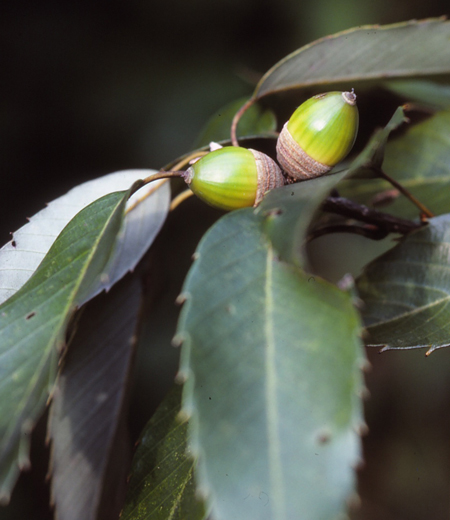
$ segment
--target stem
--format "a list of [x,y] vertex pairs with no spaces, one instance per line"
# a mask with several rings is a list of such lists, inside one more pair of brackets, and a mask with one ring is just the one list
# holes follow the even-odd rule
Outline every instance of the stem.
[[384,179],[392,185],[401,193],[413,203],[422,213],[424,215],[428,218],[433,218],[435,215],[415,197],[404,187],[394,179],[388,175],[381,169],[376,171],[380,177]]
[[338,214],[345,217],[361,221],[375,226],[381,230],[390,233],[395,233],[406,234],[421,227],[425,223],[418,223],[408,220],[400,218],[375,210],[369,208],[342,197],[333,197],[329,196],[322,205],[322,209],[327,212]]
[[237,126],[240,119],[247,109],[254,104],[255,100],[251,97],[238,111],[235,115],[232,121],[231,128],[231,139],[233,146],[234,146],[238,147],[239,145],[237,138],[236,131],[237,133]]
[[183,177],[185,173],[184,171],[162,171],[155,174],[153,174],[142,180],[142,185],[139,187],[141,187],[151,182],[161,179],[173,178],[178,177]]
[[189,189],[187,189],[176,196],[172,201],[170,207],[170,211],[172,211],[177,207],[185,200],[194,195],[194,193]]
[[174,165],[172,167],[171,171],[174,170],[179,170],[183,169],[189,165],[190,161],[194,159],[198,159],[205,155],[206,155],[210,152],[207,151],[196,151],[184,157],[184,158]]
[[389,233],[386,229],[382,229],[376,226],[368,224],[366,225],[351,225],[343,224],[341,225],[335,225],[325,226],[312,231],[307,238],[307,243],[322,236],[333,233],[350,233],[359,235],[374,240],[383,240]]

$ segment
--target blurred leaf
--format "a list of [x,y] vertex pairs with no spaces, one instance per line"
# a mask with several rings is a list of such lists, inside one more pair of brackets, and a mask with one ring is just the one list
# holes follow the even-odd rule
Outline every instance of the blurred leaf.
[[206,514],[203,504],[195,498],[195,488],[193,476],[194,462],[187,447],[187,422],[181,422],[177,417],[180,410],[182,389],[179,385],[175,385],[168,394],[144,430],[133,460],[132,472],[125,504],[120,520],[202,520]]
[[450,54],[448,50],[450,35],[450,22],[440,19],[418,20],[383,26],[374,25],[355,28],[320,39],[287,56],[266,73],[256,88],[253,97],[257,99],[275,92],[312,85],[320,85],[344,83],[353,85],[357,81],[362,81],[412,76],[420,76],[450,73]]
[[335,186],[346,177],[359,175],[364,176],[371,175],[369,168],[381,165],[387,140],[391,131],[401,124],[404,120],[403,108],[399,107],[385,128],[376,132],[364,149],[351,163],[347,169],[337,173],[312,179],[287,186],[269,192],[255,212],[265,218],[264,229],[282,260],[305,267],[305,262],[302,247],[308,228],[315,213],[324,199]]
[[358,336],[360,330],[359,321],[348,294],[277,259],[262,230],[262,220],[250,210],[240,210],[226,215],[205,235],[198,248],[195,261],[182,291],[186,301],[183,307],[176,339],[183,344],[179,377],[186,380],[183,397],[183,410],[189,417],[189,444],[199,463],[196,479],[200,492],[207,498],[214,519],[278,520],[302,517],[309,520],[337,518],[345,508],[345,501],[354,488],[354,476],[351,467],[359,457],[359,440],[354,428],[361,423],[361,403],[357,395],[362,386],[358,367],[363,357]]
[[55,391],[49,419],[49,431],[52,441],[51,473],[52,477],[52,496],[58,520],[96,520],[117,518],[123,504],[128,465],[131,460],[128,436],[118,427],[127,416],[125,403],[130,380],[130,370],[135,348],[133,338],[139,313],[141,290],[141,277],[133,275],[128,277],[109,292],[101,295],[88,304],[82,312],[75,337],[71,343]]
[[434,109],[444,109],[450,107],[450,85],[440,84],[431,81],[421,80],[394,80],[385,82],[383,86],[395,93],[406,98],[409,101],[415,101]]
[[366,342],[371,345],[386,345],[389,349],[400,348],[427,348],[433,350],[450,344],[450,268],[448,250],[450,239],[450,215],[445,215],[430,220],[428,225],[408,235],[401,243],[369,265],[358,281],[360,296],[365,304],[363,315],[369,335]]
[[[444,111],[436,114],[424,122],[410,128],[407,133],[387,144],[383,169],[386,173],[398,181],[435,214],[450,212],[450,111]],[[340,185],[340,194],[370,206],[374,199],[387,190],[392,191],[392,186],[385,181],[368,179],[363,182],[351,180]],[[418,216],[419,211],[410,201],[398,194],[387,207],[389,213],[406,218],[414,218]]]
[[[228,104],[213,115],[200,134],[195,144],[195,148],[199,148],[209,145],[210,142],[224,141],[230,139],[230,130],[233,117],[249,98],[242,98]],[[256,103],[247,110],[239,121],[238,132],[238,137],[261,136],[269,135],[273,136],[276,129],[277,122],[274,113],[268,109],[264,109]]]
[[[93,201],[109,193],[128,189],[136,180],[144,178],[152,174],[154,170],[124,170],[101,177],[77,186],[61,197],[49,203],[47,207],[30,218],[30,222],[14,233],[12,240],[0,249],[0,304],[5,301],[26,283],[40,264],[61,231],[76,214]],[[145,186],[130,198],[126,206],[131,209],[127,214],[108,266],[102,274],[102,279],[97,281],[87,298],[92,298],[102,290],[108,289],[129,271],[134,269],[141,257],[150,246],[166,218],[170,202],[170,184],[158,182]],[[151,193],[147,198],[143,196]]]
[[84,301],[92,283],[107,264],[122,223],[124,210],[129,192],[115,192],[94,202],[81,211],[63,230],[34,274],[22,288],[0,306],[0,353],[2,360],[0,367],[0,467],[0,498],[7,501],[20,469],[29,466],[29,439],[34,423],[43,410],[49,393],[55,381],[59,354],[65,343],[65,335],[68,322],[80,301]]

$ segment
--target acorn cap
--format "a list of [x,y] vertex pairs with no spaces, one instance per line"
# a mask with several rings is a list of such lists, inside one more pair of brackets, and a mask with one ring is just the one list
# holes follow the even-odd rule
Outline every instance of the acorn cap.
[[205,202],[215,207],[226,210],[232,210],[257,205],[268,190],[285,184],[285,180],[279,167],[271,158],[261,152],[240,147],[228,146],[214,151],[204,156],[192,165],[184,174],[184,179],[194,193]]
[[355,92],[331,92],[317,95],[309,99],[300,105],[283,128],[277,143],[277,158],[284,171],[295,180],[301,180],[316,177],[326,173],[349,153],[355,141],[358,129],[359,118]]

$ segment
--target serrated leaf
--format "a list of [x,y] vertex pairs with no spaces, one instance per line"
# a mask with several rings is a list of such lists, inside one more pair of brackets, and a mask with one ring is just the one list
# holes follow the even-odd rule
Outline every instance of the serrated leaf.
[[450,107],[450,86],[445,84],[439,84],[431,81],[423,80],[394,80],[383,83],[383,86],[389,90],[401,96],[405,97],[407,101],[415,101],[420,103],[433,109],[445,109]]
[[[435,214],[448,213],[450,208],[450,111],[442,111],[425,121],[412,127],[403,135],[387,144],[383,166],[384,171],[399,182]],[[392,186],[385,181],[368,179],[363,182],[350,181],[340,187],[342,195],[369,205],[378,197],[387,191],[392,192]],[[409,200],[398,194],[385,209],[390,213],[405,218],[413,218],[418,216],[419,211]]]
[[274,92],[313,85],[335,84],[351,82],[353,87],[356,81],[442,74],[450,74],[450,54],[447,49],[450,36],[450,22],[440,19],[430,19],[421,21],[413,21],[383,26],[374,25],[355,28],[320,39],[287,56],[266,73],[257,86],[253,96],[256,100]]
[[180,385],[175,385],[166,397],[155,414],[150,420],[144,430],[134,457],[131,476],[125,506],[120,520],[202,520],[206,514],[203,504],[195,498],[195,489],[193,476],[194,462],[187,448],[187,422],[178,419],[181,402],[181,389]]
[[123,220],[123,213],[130,191],[114,193],[97,200],[79,213],[64,229],[34,274],[22,288],[0,306],[0,417],[0,497],[7,500],[21,468],[28,466],[29,438],[34,422],[42,412],[50,390],[54,384],[59,353],[64,346],[66,327],[77,305],[86,298],[92,284],[108,262]]
[[[30,222],[15,232],[11,241],[0,249],[0,303],[4,302],[26,283],[47,253],[61,231],[76,214],[93,201],[109,193],[128,189],[136,180],[144,178],[152,174],[154,170],[123,170],[101,177],[77,186],[61,197],[49,203],[47,207],[30,218]],[[103,290],[108,289],[129,271],[134,269],[141,257],[150,246],[165,220],[170,205],[170,187],[168,182],[163,184],[159,181],[146,186],[133,195],[127,203],[128,211],[108,267],[104,270],[102,279],[97,281],[87,298],[91,298]]]
[[128,464],[131,460],[129,440],[120,427],[127,416],[125,402],[130,383],[130,370],[135,348],[133,338],[139,313],[141,294],[141,283],[140,276],[129,276],[107,293],[101,295],[86,306],[77,325],[77,332],[64,359],[63,367],[55,391],[49,419],[49,434],[52,441],[51,465],[52,487],[52,501],[55,505],[58,520],[96,520],[117,518],[123,504]]
[[[236,113],[244,104],[249,98],[242,98],[228,104],[214,114],[202,131],[196,142],[195,148],[200,148],[208,145],[212,141],[224,141],[230,139],[230,131],[232,120]],[[274,137],[277,123],[275,115],[271,110],[263,108],[257,104],[253,104],[244,114],[240,120],[237,133],[239,138],[254,136],[265,136],[270,135]]]
[[363,316],[369,335],[366,340],[368,344],[376,346],[386,346],[390,349],[397,348],[426,348],[433,350],[450,344],[450,272],[449,255],[450,233],[450,215],[445,215],[430,220],[428,225],[410,234],[397,246],[370,264],[358,281],[358,288],[361,298],[364,302]]
[[359,439],[353,428],[361,422],[361,405],[357,393],[362,385],[358,365],[362,359],[359,337],[359,321],[349,295],[328,284],[278,260],[262,229],[262,220],[248,209],[227,214],[205,235],[198,248],[195,262],[187,278],[183,291],[186,301],[183,307],[176,338],[183,343],[180,376],[186,379],[183,396],[183,410],[189,417],[189,444],[199,463],[196,478],[200,491],[206,496],[214,519],[276,520],[337,518],[345,508],[345,501],[355,484],[352,467],[359,455]]

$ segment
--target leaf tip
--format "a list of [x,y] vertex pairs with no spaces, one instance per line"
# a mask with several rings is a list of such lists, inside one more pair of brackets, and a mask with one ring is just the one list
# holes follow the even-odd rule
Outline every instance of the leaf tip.
[[175,377],[175,383],[179,385],[184,385],[186,382],[188,378],[189,374],[187,370],[184,370],[180,369],[177,373]]
[[0,506],[2,506],[3,507],[8,505],[10,501],[10,497],[11,497],[10,493],[5,490],[0,490]]
[[[181,347],[186,338],[185,337],[182,333],[177,333],[172,339],[171,343],[173,347],[177,348]],[[178,378],[178,373],[177,376]]]
[[195,498],[199,501],[206,503],[208,502],[211,494],[209,489],[206,485],[202,484],[198,485],[195,492]]
[[184,408],[178,412],[176,416],[176,421],[181,424],[187,422],[191,417],[191,415],[187,409]]
[[364,400],[368,400],[370,397],[370,392],[367,387],[364,386],[358,390],[357,395],[360,399]]
[[27,471],[31,469],[31,462],[28,456],[22,456],[18,461],[18,466],[20,470],[21,471]]
[[372,365],[368,359],[364,358],[360,360],[359,366],[360,370],[361,370],[366,373],[370,372],[372,369]]
[[[437,350],[439,347],[435,345],[433,345],[429,347],[425,354],[426,357],[430,356],[433,352]],[[445,346],[447,345],[442,345]]]
[[350,494],[350,495],[347,499],[347,505],[348,509],[353,510],[359,509],[361,506],[362,501],[358,493],[354,492]]
[[175,301],[175,302],[177,305],[181,305],[185,303],[185,302],[189,297],[189,293],[180,293],[177,297]]
[[354,427],[354,430],[361,438],[369,433],[369,429],[368,425],[364,422],[361,422]]

